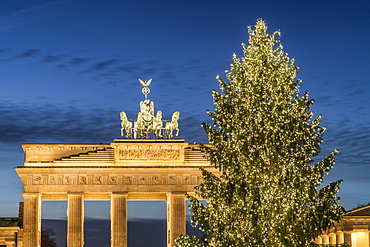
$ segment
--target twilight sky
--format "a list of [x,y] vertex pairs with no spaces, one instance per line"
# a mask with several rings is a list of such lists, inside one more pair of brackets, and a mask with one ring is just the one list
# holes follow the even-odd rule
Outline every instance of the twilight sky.
[[[180,137],[189,142],[205,143],[207,139],[199,124],[210,119],[204,111],[213,109],[211,90],[218,89],[217,74],[224,78],[224,70],[229,69],[232,53],[242,55],[241,43],[248,40],[247,26],[253,26],[258,18],[266,20],[270,33],[280,28],[283,47],[301,68],[297,78],[304,79],[300,90],[310,92],[310,97],[315,99],[314,112],[323,115],[323,126],[327,126],[322,153],[327,155],[334,147],[340,150],[336,166],[328,177],[327,182],[344,178],[340,194],[343,203],[348,210],[360,203],[370,203],[370,167],[370,48],[367,43],[370,38],[370,1],[327,0],[323,1],[279,0],[232,0],[228,1],[126,0],[62,0],[58,1],[38,0],[1,0],[0,12],[0,216],[17,216],[18,202],[22,200],[22,185],[13,168],[24,164],[21,143],[109,143],[120,136],[119,111],[125,111],[129,118],[135,118],[139,107],[139,102],[144,99],[138,78],[145,80],[153,78],[149,97],[155,104],[155,110],[163,110],[164,119],[169,119],[174,111],[180,110]],[[142,204],[136,203],[129,206],[131,217],[143,218],[162,217],[165,213],[165,203]],[[55,207],[48,201],[44,215],[47,219],[60,217],[52,210],[60,208],[65,218],[65,204]],[[109,208],[105,203],[103,217],[109,215]],[[95,206],[86,205],[94,212]],[[98,217],[100,212],[90,214]],[[151,205],[151,211],[145,205]]]

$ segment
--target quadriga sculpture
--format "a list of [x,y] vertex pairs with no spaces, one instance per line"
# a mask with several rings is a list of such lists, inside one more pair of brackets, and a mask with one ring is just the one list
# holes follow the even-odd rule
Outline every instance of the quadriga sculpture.
[[176,130],[175,136],[178,136],[179,132],[178,123],[180,113],[181,112],[177,111],[173,113],[171,121],[167,121],[165,127],[163,127],[162,111],[158,110],[156,116],[154,116],[154,102],[147,98],[147,96],[150,92],[150,89],[148,87],[151,83],[152,79],[145,81],[139,79],[139,81],[143,87],[142,92],[145,96],[145,100],[140,102],[140,110],[138,113],[137,118],[133,123],[128,120],[125,112],[121,112],[121,135],[127,138],[131,138],[131,134],[133,130],[134,139],[139,138],[149,138],[149,133],[151,132],[155,134],[155,138],[165,138],[170,139],[174,138],[173,131]]

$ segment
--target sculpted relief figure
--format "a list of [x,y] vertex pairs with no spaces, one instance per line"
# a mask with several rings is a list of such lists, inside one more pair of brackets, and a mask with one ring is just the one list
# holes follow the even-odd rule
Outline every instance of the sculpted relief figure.
[[143,138],[141,137],[149,138],[149,132],[154,132],[156,138],[163,138],[163,135],[161,133],[162,128],[163,130],[162,111],[158,110],[156,116],[154,116],[154,102],[147,99],[145,100],[140,102],[140,111],[138,114],[137,121],[135,121],[134,126],[134,138]]
[[152,122],[154,117],[154,102],[149,99],[147,99],[145,100],[140,102],[140,110],[142,113],[143,114],[142,117],[145,122]]

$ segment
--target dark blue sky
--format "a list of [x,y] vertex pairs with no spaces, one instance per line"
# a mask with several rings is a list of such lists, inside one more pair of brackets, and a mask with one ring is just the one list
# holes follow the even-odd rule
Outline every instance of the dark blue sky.
[[[0,198],[0,216],[17,216],[17,204],[21,199],[22,185],[13,168],[24,164],[21,143],[109,143],[119,136],[120,128],[119,111],[126,111],[129,118],[135,118],[143,96],[138,78],[145,80],[153,78],[149,98],[154,101],[156,110],[163,110],[164,119],[168,119],[175,110],[181,111],[180,124],[180,137],[189,142],[208,142],[200,124],[210,119],[204,111],[213,109],[211,90],[218,89],[217,75],[224,77],[224,70],[229,69],[232,53],[242,54],[241,43],[248,40],[247,26],[253,26],[258,18],[266,20],[270,32],[281,29],[283,47],[301,68],[297,78],[303,79],[301,90],[310,92],[311,98],[315,99],[314,112],[323,115],[323,123],[328,129],[324,138],[323,155],[335,148],[340,150],[336,166],[326,181],[345,179],[340,194],[347,209],[370,200],[370,135],[370,74],[370,50],[368,43],[370,36],[370,2],[333,0],[318,1],[265,0],[195,1],[83,0],[48,1],[44,0],[2,0],[0,11]],[[138,210],[137,217],[145,217]]]

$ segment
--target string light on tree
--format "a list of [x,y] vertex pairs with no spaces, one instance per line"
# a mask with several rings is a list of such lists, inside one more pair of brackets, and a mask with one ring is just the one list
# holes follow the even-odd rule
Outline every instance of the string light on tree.
[[289,57],[280,43],[280,31],[268,35],[266,23],[261,19],[256,22],[255,29],[249,28],[249,44],[243,44],[244,56],[239,58],[234,54],[230,70],[226,71],[228,82],[218,77],[220,92],[212,91],[215,109],[208,112],[213,121],[213,125],[202,124],[213,147],[203,147],[211,165],[220,172],[220,177],[202,168],[203,181],[196,189],[197,198],[204,198],[207,202],[206,206],[194,197],[189,196],[190,208],[193,213],[192,222],[207,234],[203,242],[193,236],[182,236],[176,240],[176,247],[195,246],[226,246],[231,247],[264,246],[268,247],[306,246],[313,245],[312,241],[335,222],[339,221],[345,209],[337,203],[340,180],[323,186],[323,176],[333,168],[336,149],[321,161],[315,160],[320,152],[320,147],[325,128],[320,126],[321,116],[314,117],[310,109],[313,103],[309,98],[308,93],[299,94],[300,80],[295,79],[298,68],[295,64],[295,60]]

